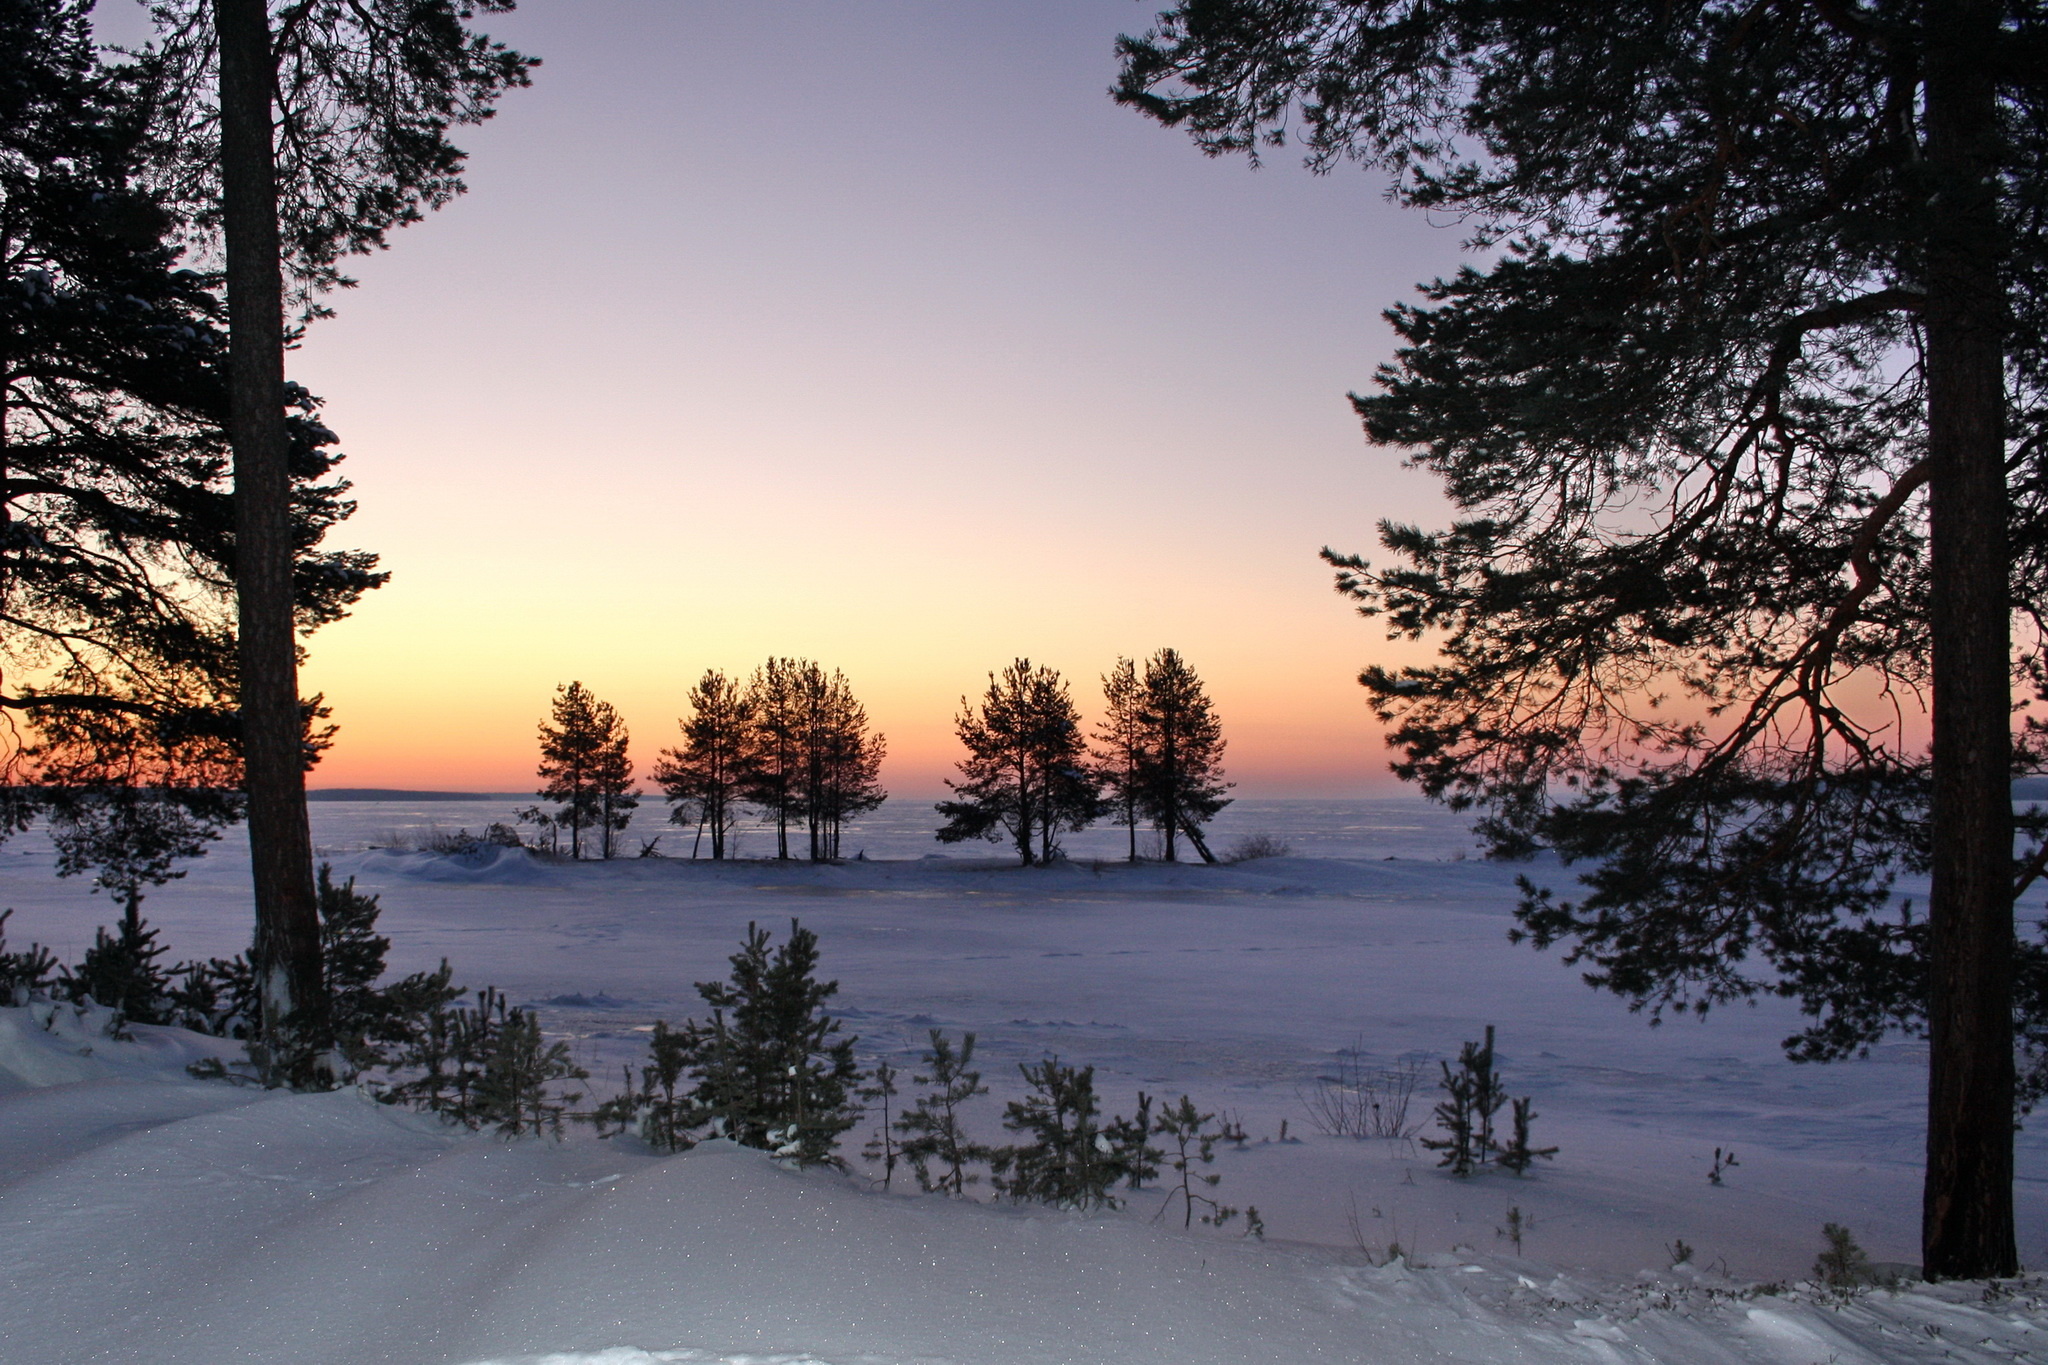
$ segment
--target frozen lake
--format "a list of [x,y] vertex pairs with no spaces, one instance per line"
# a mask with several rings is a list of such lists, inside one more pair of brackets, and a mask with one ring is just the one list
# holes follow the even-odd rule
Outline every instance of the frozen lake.
[[[1236,799],[1209,826],[1208,841],[1219,855],[1241,839],[1262,834],[1280,838],[1298,855],[1311,857],[1452,859],[1478,853],[1466,819],[1408,795],[1350,800]],[[514,823],[519,810],[536,804],[537,797],[506,795],[471,801],[315,801],[309,805],[315,840],[321,847],[343,852],[465,828],[475,832],[494,821]],[[932,806],[937,797],[891,797],[879,810],[849,825],[842,841],[848,857],[863,853],[870,859],[915,859],[934,853],[961,858],[1002,857],[1008,849],[987,842],[941,845],[933,834],[940,821]],[[658,838],[657,852],[665,857],[689,858],[695,827],[670,824],[668,806],[657,797],[646,797],[622,837],[624,852],[635,854],[646,840]],[[1062,849],[1074,859],[1115,859],[1128,855],[1128,833],[1120,827],[1100,826],[1062,836]],[[750,822],[735,830],[735,857],[770,857],[775,849],[773,828]],[[1155,852],[1157,835],[1140,831],[1141,853]]]
[[[1510,1204],[1529,1218],[1531,1254],[1619,1273],[1658,1263],[1678,1237],[1740,1276],[1785,1276],[1810,1266],[1822,1221],[1847,1223],[1880,1260],[1916,1260],[1925,1045],[1895,1038],[1858,1061],[1819,1067],[1785,1062],[1778,1043],[1801,1023],[1787,1002],[1771,1000],[1652,1028],[1548,955],[1507,943],[1516,874],[1532,869],[1477,860],[1460,820],[1408,798],[1342,802],[1242,801],[1217,822],[1215,846],[1261,832],[1291,843],[1295,856],[1220,868],[1087,862],[1117,852],[1117,830],[1072,840],[1073,862],[1020,870],[993,845],[933,846],[927,803],[901,802],[848,837],[870,860],[831,866],[654,858],[548,865],[514,854],[485,868],[389,846],[509,816],[518,799],[471,802],[318,802],[311,809],[321,855],[382,897],[395,971],[453,962],[459,983],[498,986],[572,1044],[604,1089],[639,1055],[650,1023],[702,1011],[692,983],[716,977],[751,920],[783,933],[793,915],[815,930],[860,1054],[912,1070],[930,1027],[975,1031],[993,1095],[978,1112],[979,1136],[1000,1141],[999,1100],[1019,1093],[1017,1065],[1050,1053],[1097,1067],[1106,1108],[1128,1110],[1138,1089],[1237,1114],[1257,1140],[1225,1166],[1228,1198],[1259,1204],[1275,1237],[1331,1246],[1490,1244]],[[1448,1180],[1416,1144],[1350,1141],[1317,1133],[1303,1100],[1350,1055],[1373,1067],[1418,1059],[1428,1071],[1413,1116],[1433,1104],[1435,1063],[1494,1023],[1510,1091],[1534,1097],[1538,1138],[1562,1151],[1531,1179]],[[176,958],[232,953],[248,941],[246,863],[237,832],[145,904]],[[73,960],[112,908],[80,880],[57,881],[39,836],[0,847],[0,904],[16,907],[11,940],[40,940]],[[2048,1147],[2033,1128],[2021,1136],[2022,1259],[2048,1263]],[[1715,1147],[1735,1149],[1742,1163],[1719,1188],[1707,1180]],[[1533,870],[1559,884],[1567,873],[1541,862]]]

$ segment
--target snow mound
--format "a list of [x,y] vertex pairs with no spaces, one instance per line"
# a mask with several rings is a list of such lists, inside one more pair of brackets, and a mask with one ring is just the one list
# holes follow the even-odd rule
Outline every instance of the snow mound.
[[1458,1251],[1375,1267],[1337,1253],[1159,1228],[1141,1214],[1094,1216],[879,1193],[829,1171],[796,1172],[720,1141],[663,1159],[630,1142],[512,1142],[471,1134],[349,1094],[289,1095],[202,1084],[113,1081],[0,1095],[0,1355],[9,1360],[214,1365],[939,1365],[1236,1365],[1257,1361],[1400,1365],[1512,1360],[1524,1365],[1655,1360],[1667,1365],[1989,1365],[2048,1358],[2048,1294],[2039,1280],[1836,1295],[1812,1285],[1762,1290],[1686,1268],[1627,1280],[1563,1273],[1528,1260]]
[[712,1355],[693,1350],[648,1351],[630,1347],[615,1347],[592,1352],[552,1353],[538,1356],[496,1357],[475,1365],[834,1365],[811,1355]]
[[423,851],[407,852],[388,849],[373,850],[354,862],[354,873],[369,882],[387,881],[450,884],[543,885],[553,881],[549,868],[524,849],[498,845],[486,845],[471,853],[447,854]]
[[178,1029],[133,1025],[126,1030],[132,1037],[114,1038],[109,1031],[117,1012],[89,1001],[78,1004],[38,1000],[20,1007],[0,1007],[0,1093],[120,1078],[139,1079],[181,1078],[186,1065],[205,1057],[227,1058],[239,1052],[240,1044]]

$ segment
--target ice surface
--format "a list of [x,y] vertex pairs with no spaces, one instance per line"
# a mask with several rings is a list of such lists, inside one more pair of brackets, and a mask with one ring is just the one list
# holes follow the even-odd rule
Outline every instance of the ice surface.
[[[976,1136],[1000,1140],[1000,1101],[1019,1092],[1016,1064],[1051,1052],[1094,1066],[1108,1108],[1128,1112],[1138,1089],[1238,1115],[1252,1140],[1219,1153],[1220,1196],[1265,1212],[1268,1243],[1153,1223],[1161,1194],[1141,1193],[1125,1213],[1096,1218],[874,1191],[864,1173],[794,1172],[720,1143],[663,1160],[628,1142],[511,1143],[458,1133],[352,1094],[281,1096],[186,1078],[183,1065],[221,1045],[167,1029],[116,1042],[76,1011],[0,1010],[0,1361],[557,1361],[567,1365],[980,1362],[1503,1361],[1823,1362],[2048,1359],[2040,1291],[1986,1303],[1977,1287],[1943,1286],[1836,1302],[1809,1288],[1758,1297],[1745,1283],[1807,1275],[1824,1220],[1848,1224],[1876,1261],[1914,1261],[1924,1048],[1899,1041],[1854,1064],[1795,1068],[1775,1046],[1799,1021],[1779,1001],[1650,1029],[1546,956],[1505,944],[1514,868],[1417,857],[1433,835],[1419,816],[1402,856],[1294,857],[1221,868],[1071,864],[1029,871],[968,851],[821,867],[651,859],[568,867],[503,854],[470,863],[373,847],[401,812],[338,802],[315,807],[316,836],[341,873],[383,896],[395,970],[453,960],[461,981],[498,984],[570,1041],[601,1081],[644,1047],[645,1025],[698,1008],[692,982],[720,976],[748,921],[815,928],[860,1053],[911,1068],[928,1027],[974,1028],[994,1095],[969,1117]],[[1510,1089],[1535,1096],[1538,1138],[1563,1150],[1529,1178],[1450,1179],[1411,1144],[1329,1138],[1312,1130],[1298,1095],[1355,1043],[1368,1063],[1444,1056],[1495,1023]],[[30,837],[0,847],[0,893],[17,944],[35,937],[73,958],[113,909],[79,883],[52,880],[47,850]],[[144,905],[176,955],[231,953],[247,941],[246,862],[227,844]],[[2048,1261],[2048,1159],[2032,1131],[2020,1141],[2022,1259]],[[1741,1156],[1720,1188],[1705,1179],[1715,1145]],[[444,829],[503,816],[436,808]],[[1682,1237],[1695,1263],[1670,1269],[1668,1246]],[[1504,1233],[1510,1206],[1522,1214],[1520,1254]]]

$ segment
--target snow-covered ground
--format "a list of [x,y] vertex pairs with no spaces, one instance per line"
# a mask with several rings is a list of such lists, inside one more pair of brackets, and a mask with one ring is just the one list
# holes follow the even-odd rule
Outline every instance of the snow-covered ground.
[[[1398,802],[1240,804],[1219,841],[1262,830],[1290,840],[1298,855],[1222,868],[1071,864],[1018,870],[983,848],[933,850],[915,806],[848,841],[871,859],[832,867],[653,859],[547,866],[512,853],[476,864],[373,846],[428,825],[477,828],[513,805],[315,805],[315,837],[338,872],[381,894],[397,971],[449,958],[469,985],[496,984],[573,1042],[602,1089],[639,1050],[651,1021],[695,1012],[694,982],[720,976],[748,921],[814,928],[860,1052],[911,1069],[929,1027],[975,1030],[992,1095],[975,1116],[977,1137],[1001,1141],[1000,1101],[1019,1092],[1016,1064],[1050,1053],[1093,1066],[1108,1109],[1129,1112],[1138,1089],[1239,1116],[1251,1141],[1219,1153],[1220,1197],[1262,1209],[1267,1242],[1155,1222],[1159,1193],[1097,1218],[874,1191],[861,1173],[793,1172],[716,1142],[664,1160],[627,1141],[515,1142],[465,1135],[350,1094],[279,1097],[183,1077],[206,1040],[146,1029],[133,1045],[98,1038],[92,1020],[0,1010],[0,1361],[867,1362],[1595,1360],[1824,1362],[2048,1359],[2048,1306],[2038,1285],[1992,1303],[1974,1286],[1923,1287],[1839,1303],[1807,1287],[1761,1295],[1743,1286],[1807,1276],[1827,1221],[1848,1225],[1877,1262],[1915,1261],[1924,1047],[1897,1041],[1852,1064],[1794,1067],[1776,1045],[1799,1021],[1781,1001],[1650,1028],[1548,957],[1505,943],[1515,869],[1462,858],[1463,834],[1440,813]],[[1510,1091],[1535,1097],[1537,1139],[1561,1151],[1529,1177],[1449,1178],[1419,1146],[1319,1134],[1300,1098],[1356,1048],[1368,1066],[1449,1055],[1493,1023]],[[74,958],[112,908],[81,883],[53,880],[47,850],[32,835],[0,847],[0,899],[14,946],[35,938]],[[145,905],[178,956],[233,952],[247,942],[246,862],[233,838]],[[2048,1145],[2032,1130],[2020,1137],[2021,1256],[2048,1265]],[[1740,1159],[1717,1187],[1707,1179],[1716,1146]],[[1692,1266],[1669,1267],[1678,1240],[1694,1248]]]

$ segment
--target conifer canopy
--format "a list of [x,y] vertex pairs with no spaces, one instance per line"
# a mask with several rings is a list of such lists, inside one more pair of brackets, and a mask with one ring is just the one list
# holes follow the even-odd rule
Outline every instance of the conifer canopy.
[[[1388,312],[1402,347],[1357,406],[1370,436],[1440,476],[1457,512],[1446,530],[1383,523],[1384,562],[1330,555],[1359,610],[1443,651],[1437,666],[1366,670],[1362,679],[1401,754],[1395,770],[1454,807],[1474,807],[1496,853],[1550,847],[1590,868],[1570,901],[1529,883],[1520,928],[1653,1016],[1776,991],[1798,1000],[1813,1022],[1787,1044],[1797,1057],[1841,1057],[1896,1029],[1931,1038],[1925,1269],[1938,1277],[2015,1273],[2011,1201],[2015,1023],[2035,1062],[2048,1032],[2043,950],[2031,931],[2015,938],[2013,899],[2048,866],[2039,838],[2015,861],[2010,779],[2042,767],[2041,732],[2024,712],[2048,685],[2048,177],[2048,12],[2029,0],[1532,4],[1500,0],[1187,0],[1122,44],[1117,99],[1192,135],[1207,152],[1260,154],[1298,135],[1318,170],[1352,159],[1392,173],[1396,199],[1458,222],[1483,259]],[[1902,908],[1894,879],[1925,871],[1930,903]]]

